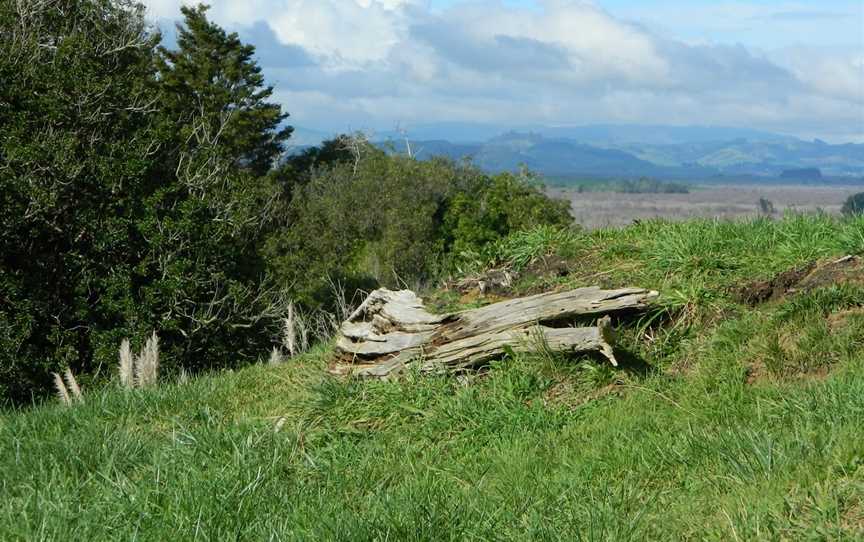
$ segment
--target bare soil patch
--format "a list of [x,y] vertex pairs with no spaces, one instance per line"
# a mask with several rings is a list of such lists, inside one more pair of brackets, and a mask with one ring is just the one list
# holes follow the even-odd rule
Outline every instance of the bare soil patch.
[[857,307],[855,308],[849,309],[834,313],[828,316],[828,320],[829,328],[834,331],[844,328],[849,324],[850,319],[858,317],[864,318],[864,307]]
[[771,301],[778,300],[798,292],[804,292],[837,284],[864,284],[864,259],[854,256],[848,256],[840,259],[823,262],[811,262],[805,265],[787,270],[769,279],[752,282],[738,289],[736,296],[737,300],[752,306]]

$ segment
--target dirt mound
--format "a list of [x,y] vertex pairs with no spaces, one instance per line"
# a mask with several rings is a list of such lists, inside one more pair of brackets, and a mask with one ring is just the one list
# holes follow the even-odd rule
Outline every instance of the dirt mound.
[[546,255],[532,262],[523,272],[523,274],[544,278],[564,277],[570,275],[572,271],[572,263],[558,255]]
[[743,303],[753,306],[770,301],[778,300],[790,295],[832,285],[848,283],[864,284],[864,260],[856,256],[847,256],[839,259],[825,262],[811,262],[805,265],[787,270],[769,279],[750,283],[738,289],[736,293],[736,298]]
[[[520,278],[529,277],[545,280],[563,277],[571,274],[570,262],[556,255],[547,255],[532,262],[526,267],[518,271],[508,266],[489,269],[481,273],[444,283],[444,289],[455,291],[463,296],[463,303],[472,301],[478,298],[505,298],[514,293],[514,285]],[[536,291],[529,289],[528,293],[542,293],[545,289],[541,288]]]
[[503,268],[488,269],[483,273],[451,281],[445,284],[445,288],[449,290],[454,290],[464,295],[474,292],[484,295],[488,293],[491,294],[503,294],[508,292],[516,279],[520,275],[511,269]]

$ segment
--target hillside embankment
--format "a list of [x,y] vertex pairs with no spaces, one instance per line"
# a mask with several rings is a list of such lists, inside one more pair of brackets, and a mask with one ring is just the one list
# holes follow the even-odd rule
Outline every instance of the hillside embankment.
[[822,215],[789,215],[784,220],[644,222],[621,229],[574,231],[540,229],[502,240],[493,259],[423,294],[426,305],[439,312],[478,307],[517,296],[589,286],[617,288],[635,284],[661,292],[652,309],[616,319],[619,368],[596,356],[511,352],[478,370],[458,375],[429,376],[410,372],[386,382],[328,375],[334,352],[329,344],[277,366],[260,365],[141,390],[85,390],[83,405],[47,405],[0,416],[0,540],[50,539],[495,540],[855,540],[864,537],[864,328],[864,219],[837,219]]

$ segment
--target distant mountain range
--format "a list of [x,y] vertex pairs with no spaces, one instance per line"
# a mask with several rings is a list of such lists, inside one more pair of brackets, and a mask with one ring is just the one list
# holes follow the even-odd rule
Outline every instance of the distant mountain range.
[[[636,125],[627,124],[619,125],[609,124],[574,126],[569,127],[536,125],[514,126],[505,126],[470,123],[457,123],[452,122],[419,125],[408,127],[403,131],[413,139],[422,140],[444,140],[459,143],[466,143],[486,141],[510,132],[536,134],[551,139],[566,139],[601,146],[633,143],[661,145],[665,144],[698,143],[744,139],[756,141],[782,141],[796,138],[757,130],[729,127],[695,126]],[[402,139],[402,133],[390,131],[377,134],[376,139]]]
[[864,182],[864,144],[829,144],[821,140],[805,141],[794,137],[747,129],[697,126],[685,127],[633,125],[598,125],[571,127],[529,126],[511,130],[480,124],[442,123],[417,126],[401,133],[387,132],[373,135],[373,140],[394,152],[405,152],[407,135],[414,155],[422,159],[440,155],[459,160],[468,156],[480,167],[491,172],[512,171],[524,166],[548,177],[564,180],[582,177],[607,178],[649,177],[697,180],[753,180],[790,179],[788,171],[814,171],[813,179],[794,178],[800,182]]

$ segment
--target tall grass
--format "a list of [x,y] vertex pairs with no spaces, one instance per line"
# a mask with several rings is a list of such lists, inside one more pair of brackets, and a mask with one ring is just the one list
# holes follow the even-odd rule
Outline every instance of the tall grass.
[[127,338],[122,340],[119,352],[119,357],[118,374],[121,387],[126,388],[131,388],[134,384],[134,358],[131,347],[130,341]]
[[123,339],[119,348],[119,361],[117,370],[120,384],[122,388],[129,389],[136,387],[151,387],[158,383],[160,361],[159,348],[159,337],[154,330],[137,355],[133,354],[129,339]]
[[[658,286],[668,301],[658,313],[622,328],[623,368],[616,370],[591,357],[569,358],[558,354],[508,355],[479,374],[460,377],[406,375],[393,383],[327,377],[328,350],[321,346],[287,364],[258,366],[129,394],[110,389],[89,391],[86,402],[73,409],[50,406],[0,415],[0,539],[474,540],[859,540],[864,538],[864,442],[860,437],[864,408],[864,318],[860,290],[851,285],[817,290],[754,308],[737,304],[729,288],[816,257],[836,257],[848,252],[843,234],[854,234],[855,222],[819,217],[790,217],[790,223],[763,221],[729,224],[700,221],[682,225],[650,222],[622,230],[572,234],[565,242],[575,269],[565,285],[596,284]],[[562,253],[561,244],[531,241],[521,254]]]

